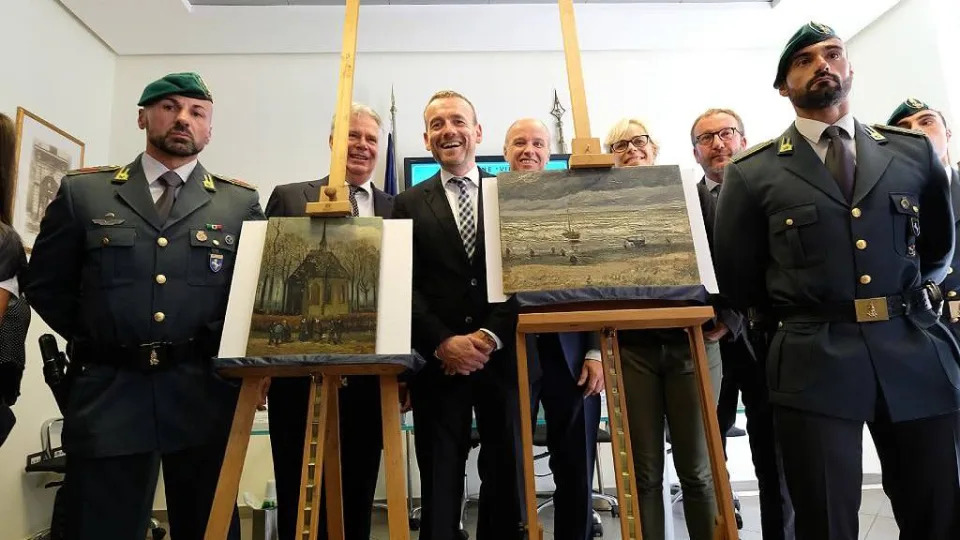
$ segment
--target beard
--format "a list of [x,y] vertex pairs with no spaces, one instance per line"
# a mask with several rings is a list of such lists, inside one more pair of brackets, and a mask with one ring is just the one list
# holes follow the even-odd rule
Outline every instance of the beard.
[[[152,134],[148,136],[149,143],[168,154],[180,157],[190,157],[199,154],[203,147],[198,145],[192,135],[189,132],[178,129],[176,126],[163,134]],[[186,142],[173,140],[173,134],[181,134],[190,139]]]
[[848,96],[851,86],[851,76],[842,81],[839,76],[832,74],[827,74],[835,84],[820,83],[819,87],[814,89],[815,81],[825,74],[819,73],[801,90],[789,90],[789,99],[796,108],[811,110],[822,109],[840,104]]

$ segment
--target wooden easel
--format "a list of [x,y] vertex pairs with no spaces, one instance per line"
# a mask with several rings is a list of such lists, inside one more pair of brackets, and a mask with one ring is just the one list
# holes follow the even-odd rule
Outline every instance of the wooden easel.
[[263,366],[233,367],[220,370],[223,376],[242,378],[242,384],[204,540],[223,540],[228,533],[259,395],[259,389],[265,377],[311,377],[313,381],[310,392],[304,453],[302,490],[298,521],[299,539],[316,540],[319,513],[321,477],[325,480],[328,539],[344,539],[340,484],[338,390],[342,376],[351,375],[371,375],[380,377],[381,415],[387,490],[388,522],[391,539],[407,540],[409,536],[402,450],[398,385],[397,378],[406,368],[395,364],[377,364],[373,358],[370,364],[332,364],[301,366]]
[[[730,487],[717,420],[701,325],[714,316],[713,308],[706,306],[684,306],[664,307],[664,302],[596,302],[589,304],[557,305],[539,308],[533,312],[520,314],[517,329],[517,362],[525,486],[524,502],[527,516],[526,537],[532,540],[543,540],[543,529],[537,518],[537,506],[533,465],[532,426],[525,334],[584,331],[601,331],[601,351],[612,443],[617,493],[620,509],[621,539],[642,540],[642,530],[628,420],[621,375],[621,363],[617,334],[618,330],[636,330],[682,328],[688,332],[698,387],[700,409],[705,429],[718,510],[714,535],[715,540],[738,540]],[[572,0],[558,0],[575,132],[569,168],[608,168],[614,165],[613,155],[602,153],[599,139],[591,137]]]
[[[220,371],[225,376],[242,378],[243,382],[234,417],[214,501],[204,540],[223,540],[228,532],[258,398],[258,390],[264,378],[302,376],[311,377],[297,525],[300,540],[317,539],[321,483],[325,491],[328,539],[344,539],[340,453],[339,404],[338,393],[343,377],[349,375],[377,375],[380,379],[381,412],[388,508],[388,528],[391,539],[407,540],[409,535],[401,440],[398,377],[405,369],[401,366],[377,364],[372,356],[369,364],[306,366],[228,368]],[[352,215],[352,208],[346,196],[345,178],[359,10],[359,0],[347,0],[329,182],[321,190],[318,202],[307,202],[305,213],[313,217],[343,217]]]

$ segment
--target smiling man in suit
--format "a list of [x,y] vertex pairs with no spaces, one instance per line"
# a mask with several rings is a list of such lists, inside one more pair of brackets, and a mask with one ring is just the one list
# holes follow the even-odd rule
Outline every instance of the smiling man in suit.
[[[585,540],[593,536],[592,507],[593,472],[596,458],[597,435],[600,418],[600,393],[604,387],[600,350],[591,348],[594,343],[589,332],[527,334],[530,370],[531,406],[535,422],[539,405],[543,404],[547,430],[547,445],[550,455],[549,463],[556,488],[553,495],[554,507],[554,537],[558,540]],[[512,171],[543,171],[550,158],[550,135],[545,125],[537,119],[525,118],[516,121],[508,128],[504,143],[504,155]]]
[[863,427],[866,422],[881,461],[884,491],[889,496],[902,538],[941,540],[960,538],[960,483],[958,477],[960,374],[956,344],[938,318],[942,300],[937,284],[946,276],[954,245],[954,223],[946,171],[924,134],[895,127],[862,125],[851,114],[848,98],[854,74],[843,42],[828,26],[812,22],[797,31],[782,52],[773,87],[792,102],[797,118],[781,136],[740,154],[725,170],[714,230],[719,288],[739,308],[766,312],[773,333],[766,364],[770,395],[787,485],[795,510],[798,540],[855,540],[858,536],[858,511],[861,499]]
[[470,448],[471,418],[474,410],[481,444],[478,466],[481,480],[477,540],[507,540],[518,538],[521,515],[518,482],[519,431],[514,337],[517,313],[515,299],[502,303],[487,302],[483,220],[480,190],[483,174],[475,163],[476,146],[482,139],[482,130],[472,103],[459,93],[441,90],[428,100],[424,113],[424,144],[441,166],[440,173],[397,196],[393,217],[413,220],[413,346],[428,362],[411,383],[416,451],[420,472],[423,507],[420,540],[450,540],[457,538],[466,459]]
[[[382,443],[379,384],[376,376],[349,376],[340,391],[341,459],[345,540],[368,540],[370,536],[372,506],[378,477]],[[278,527],[281,540],[291,540],[300,536],[295,530],[300,496],[303,450],[310,381],[307,377],[273,379],[269,392],[268,411],[278,499]],[[370,107],[355,102],[351,108],[346,167],[346,180],[354,216],[389,218],[392,212],[393,198],[373,185],[371,180],[378,157],[381,123],[379,115]],[[277,186],[271,194],[266,209],[267,217],[291,217],[304,216],[307,202],[318,201],[321,187],[327,185],[329,176],[318,180]],[[325,511],[322,511],[319,532],[320,538],[326,538]],[[330,148],[333,144],[333,128],[331,124]]]

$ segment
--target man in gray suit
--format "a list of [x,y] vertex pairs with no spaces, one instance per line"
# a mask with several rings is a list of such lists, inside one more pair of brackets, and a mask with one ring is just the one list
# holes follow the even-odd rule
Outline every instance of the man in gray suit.
[[[139,102],[138,126],[147,133],[146,151],[126,166],[96,167],[68,173],[47,210],[34,248],[25,293],[38,315],[68,342],[72,383],[64,416],[64,445],[67,455],[67,527],[73,540],[140,539],[145,533],[162,462],[172,537],[182,540],[200,540],[205,531],[238,389],[212,372],[211,360],[218,348],[242,222],[263,219],[256,189],[246,183],[209,173],[196,159],[211,137],[212,96],[200,77],[192,73],[175,73],[147,85]],[[231,537],[239,539],[239,525],[235,520]]]
[[767,376],[787,485],[795,510],[798,540],[853,540],[858,538],[858,511],[861,499],[863,426],[869,427],[883,470],[883,488],[889,497],[903,538],[944,540],[960,538],[960,488],[959,477],[960,368],[956,343],[938,318],[943,298],[936,284],[946,277],[954,246],[954,221],[945,169],[924,134],[895,127],[862,125],[852,116],[848,96],[854,76],[843,41],[826,25],[810,22],[791,38],[781,56],[774,87],[792,102],[797,118],[779,138],[759,145],[735,158],[725,171],[715,227],[716,260],[720,289],[737,307],[766,313],[771,324]]
[[[345,540],[368,540],[370,536],[372,506],[378,477],[382,444],[379,384],[377,376],[349,376],[340,391],[341,461],[343,482],[342,491]],[[278,500],[278,527],[281,540],[299,538],[296,528],[302,472],[301,468],[310,382],[308,377],[274,379],[270,387],[268,413]],[[390,218],[394,198],[373,185],[372,178],[378,157],[381,123],[379,115],[369,107],[354,102],[351,108],[346,167],[346,179],[354,216]],[[292,217],[304,215],[306,204],[318,200],[321,187],[327,185],[329,176],[318,180],[276,186],[267,203],[266,212],[268,217]],[[326,538],[325,504],[321,504],[321,523],[318,527],[320,538]],[[331,125],[330,148],[333,143],[333,125]]]

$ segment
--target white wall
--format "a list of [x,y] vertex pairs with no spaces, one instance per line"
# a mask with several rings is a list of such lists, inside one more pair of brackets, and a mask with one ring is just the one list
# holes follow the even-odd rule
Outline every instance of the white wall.
[[[20,105],[86,142],[86,163],[104,163],[108,155],[115,66],[114,54],[97,39],[55,0],[1,0],[0,5],[0,64],[3,74],[0,83],[0,110],[15,119],[16,107]],[[28,475],[23,472],[26,454],[40,450],[39,428],[43,420],[61,416],[42,377],[37,339],[40,334],[50,331],[35,314],[27,339],[27,367],[22,386],[22,395],[13,409],[18,419],[16,426],[0,451],[0,507],[2,511],[0,539],[21,539],[49,525],[53,490],[43,489],[43,483],[51,479],[36,474]]]
[[[955,33],[960,26],[960,10],[954,0],[904,0],[848,41],[848,53],[855,73],[851,100],[853,112],[862,122],[885,123],[897,106],[908,97],[915,97],[942,111],[955,133],[960,136],[960,66],[960,40]],[[960,137],[955,135],[950,145],[953,162],[960,158]]]
[[[136,130],[135,104],[144,85],[162,74],[178,70],[199,70],[215,95],[214,137],[201,159],[209,169],[258,184],[263,202],[276,184],[310,179],[326,174],[329,164],[328,138],[330,119],[335,108],[339,55],[317,55],[191,56],[130,56],[118,58],[110,161],[128,163],[144,146],[143,135]],[[660,163],[693,164],[688,134],[692,120],[707,107],[733,107],[743,115],[750,139],[755,142],[780,134],[793,114],[788,103],[771,88],[778,51],[762,50],[718,51],[713,48],[706,52],[609,51],[584,53],[583,61],[593,136],[603,139],[611,124],[624,115],[642,117],[661,146]],[[564,107],[570,108],[562,53],[371,53],[358,55],[354,99],[372,105],[387,119],[391,84],[395,90],[397,105],[398,158],[427,155],[422,143],[422,109],[429,95],[437,89],[456,88],[474,101],[485,131],[479,154],[500,154],[506,127],[519,116],[537,116],[550,124],[554,89],[558,90]],[[565,117],[565,137],[568,143],[574,135],[569,111]]]

